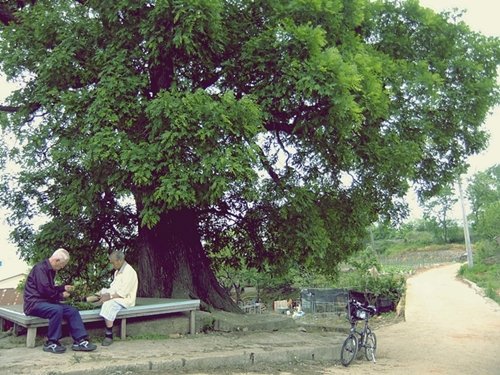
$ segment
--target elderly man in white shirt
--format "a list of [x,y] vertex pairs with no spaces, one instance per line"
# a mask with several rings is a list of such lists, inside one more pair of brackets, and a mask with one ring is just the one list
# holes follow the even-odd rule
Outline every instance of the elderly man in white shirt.
[[[109,257],[111,263],[115,269],[114,278],[109,288],[105,288],[100,291],[97,298],[102,304],[100,315],[104,318],[106,329],[105,337],[102,343],[103,346],[110,346],[113,342],[113,324],[119,311],[124,308],[135,306],[138,286],[138,281],[137,274],[133,267],[126,262],[124,253],[119,251],[114,251]],[[87,298],[88,301],[92,302],[91,298]]]

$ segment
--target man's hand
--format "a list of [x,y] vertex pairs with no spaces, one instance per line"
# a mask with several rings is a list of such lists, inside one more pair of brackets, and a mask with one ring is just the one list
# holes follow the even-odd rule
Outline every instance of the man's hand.
[[71,285],[65,285],[64,287],[66,292],[73,292],[75,289],[75,287]]
[[100,300],[100,296],[99,298],[97,295],[94,295],[86,297],[86,302],[90,302],[92,303],[96,302]]
[[65,299],[70,297],[70,293],[69,293],[66,291],[64,291],[63,294],[63,298]]

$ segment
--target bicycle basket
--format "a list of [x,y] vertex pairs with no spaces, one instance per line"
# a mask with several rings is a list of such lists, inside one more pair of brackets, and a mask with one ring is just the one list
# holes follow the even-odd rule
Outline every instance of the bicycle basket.
[[348,301],[348,305],[350,320],[364,320],[368,319],[375,314],[376,309],[372,306],[365,306],[359,302],[353,299]]
[[366,311],[362,310],[355,310],[354,312],[356,319],[361,320],[367,319],[368,317],[368,313]]

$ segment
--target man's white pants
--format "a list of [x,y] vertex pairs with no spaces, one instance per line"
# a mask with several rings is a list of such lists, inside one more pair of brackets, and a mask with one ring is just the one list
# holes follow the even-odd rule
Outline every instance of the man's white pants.
[[[125,307],[123,306],[115,300],[108,300],[103,303],[101,307],[100,313],[99,315],[105,319],[109,321],[114,322],[119,311]],[[100,292],[103,294],[107,293],[114,294],[115,294],[114,291],[108,289],[104,289]]]

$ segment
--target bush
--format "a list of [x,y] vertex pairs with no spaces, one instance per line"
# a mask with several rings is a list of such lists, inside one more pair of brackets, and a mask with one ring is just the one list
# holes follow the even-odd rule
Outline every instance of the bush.
[[405,276],[392,272],[381,274],[372,273],[370,270],[376,269],[378,273],[382,271],[382,266],[378,261],[375,254],[371,249],[367,249],[359,254],[359,258],[353,259],[348,263],[355,267],[353,271],[345,274],[340,278],[338,287],[341,287],[358,292],[363,293],[366,299],[370,304],[374,304],[377,299],[385,298],[390,300],[396,305],[406,290],[406,280]]
[[478,262],[490,257],[492,257],[500,255],[500,249],[496,241],[492,243],[488,241],[482,241],[478,243],[475,245],[476,258]]

